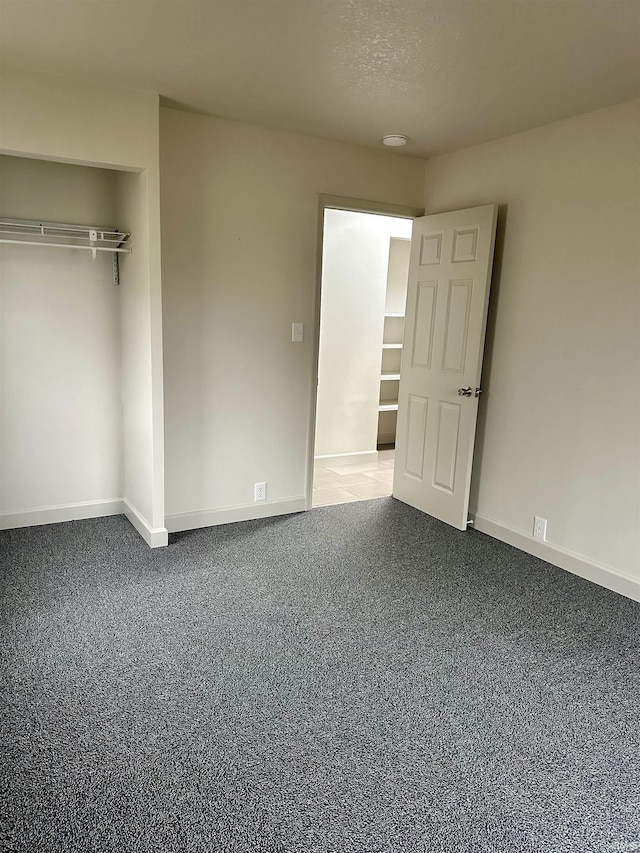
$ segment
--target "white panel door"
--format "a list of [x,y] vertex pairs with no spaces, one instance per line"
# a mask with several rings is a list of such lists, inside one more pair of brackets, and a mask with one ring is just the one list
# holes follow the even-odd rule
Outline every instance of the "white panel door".
[[413,228],[398,409],[393,489],[393,497],[460,529],[466,529],[472,461],[479,399],[475,392],[480,382],[498,205],[486,206],[416,218]]

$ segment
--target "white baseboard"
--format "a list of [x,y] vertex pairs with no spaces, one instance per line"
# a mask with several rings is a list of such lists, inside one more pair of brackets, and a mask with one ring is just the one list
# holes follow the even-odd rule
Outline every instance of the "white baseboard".
[[495,521],[478,513],[470,513],[474,522],[474,529],[513,546],[558,567],[636,601],[640,601],[640,579],[619,572],[608,566],[591,561],[580,555],[547,542],[536,540],[532,536]]
[[8,513],[0,515],[0,529],[5,530],[23,527],[43,525],[123,514],[123,502],[121,498],[98,500],[100,501],[83,502],[39,508],[21,512]]
[[316,456],[314,460],[315,467],[328,467],[352,464],[376,463],[378,460],[378,453],[376,449],[373,451],[364,451],[358,452]]
[[170,514],[165,517],[166,528],[171,533],[236,522],[306,511],[306,499],[301,497],[272,501],[261,502],[187,513]]
[[128,520],[151,548],[162,547],[168,545],[168,532],[166,527],[158,528],[152,528],[140,513],[126,497],[123,501],[123,511]]

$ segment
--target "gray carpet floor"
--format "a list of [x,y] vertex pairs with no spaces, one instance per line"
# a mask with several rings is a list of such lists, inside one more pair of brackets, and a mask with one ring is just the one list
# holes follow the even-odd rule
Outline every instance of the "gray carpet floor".
[[629,853],[640,849],[640,606],[476,532],[460,533],[390,498],[312,510],[308,513],[173,535],[168,548],[150,552],[122,516],[0,533],[3,579],[3,688],[2,850],[14,852],[295,853],[481,853]]

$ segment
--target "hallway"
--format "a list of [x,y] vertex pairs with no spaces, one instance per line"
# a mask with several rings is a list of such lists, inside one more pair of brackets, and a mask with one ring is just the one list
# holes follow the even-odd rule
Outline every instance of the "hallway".
[[378,462],[327,467],[315,465],[314,473],[313,506],[318,507],[388,496],[392,494],[394,455],[394,448],[378,451]]

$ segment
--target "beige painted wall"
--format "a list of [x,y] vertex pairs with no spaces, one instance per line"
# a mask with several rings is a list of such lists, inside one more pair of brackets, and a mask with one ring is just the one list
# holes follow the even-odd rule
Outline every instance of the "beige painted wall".
[[[83,502],[118,500],[122,495],[122,426],[120,385],[120,293],[113,285],[111,255],[99,253],[94,261],[90,253],[66,249],[0,244],[0,516]],[[0,214],[4,217],[111,226],[115,225],[115,173],[107,170],[0,155]]]
[[[327,209],[324,221],[321,311],[315,456],[375,452],[377,447],[378,415],[384,315],[390,257],[390,240],[395,236],[411,235],[412,220],[350,211]],[[395,279],[392,275],[391,300],[395,305],[399,301]],[[401,307],[388,310],[404,310],[404,303]]]
[[[128,292],[123,304],[136,304],[136,309],[122,326],[122,371],[128,378],[124,388],[125,497],[132,504],[149,540],[159,545],[167,536],[162,531],[164,522],[162,337],[161,312],[159,190],[158,97],[70,79],[3,69],[0,78],[0,152],[47,160],[97,165],[141,173],[139,180],[131,178],[128,216],[138,227],[133,235],[134,251],[144,262],[132,261],[127,264]],[[151,399],[152,406],[142,406],[139,401]]]
[[158,147],[158,97],[144,93],[107,87],[103,85],[69,78],[25,72],[3,67],[0,71],[0,149],[5,153],[128,169],[157,167]]
[[[415,206],[421,206],[425,163],[415,159],[161,108],[162,233],[167,507],[168,515],[253,505],[253,483],[266,480],[268,502],[304,498],[313,384],[313,331],[320,193]],[[305,323],[305,342],[291,343],[291,322]]]
[[632,102],[428,161],[425,200],[427,214],[493,202],[501,204],[497,260],[498,280],[492,296],[471,507],[484,516],[524,534],[531,534],[534,514],[548,518],[548,542],[640,581],[640,187],[638,177],[640,138],[640,102]]

